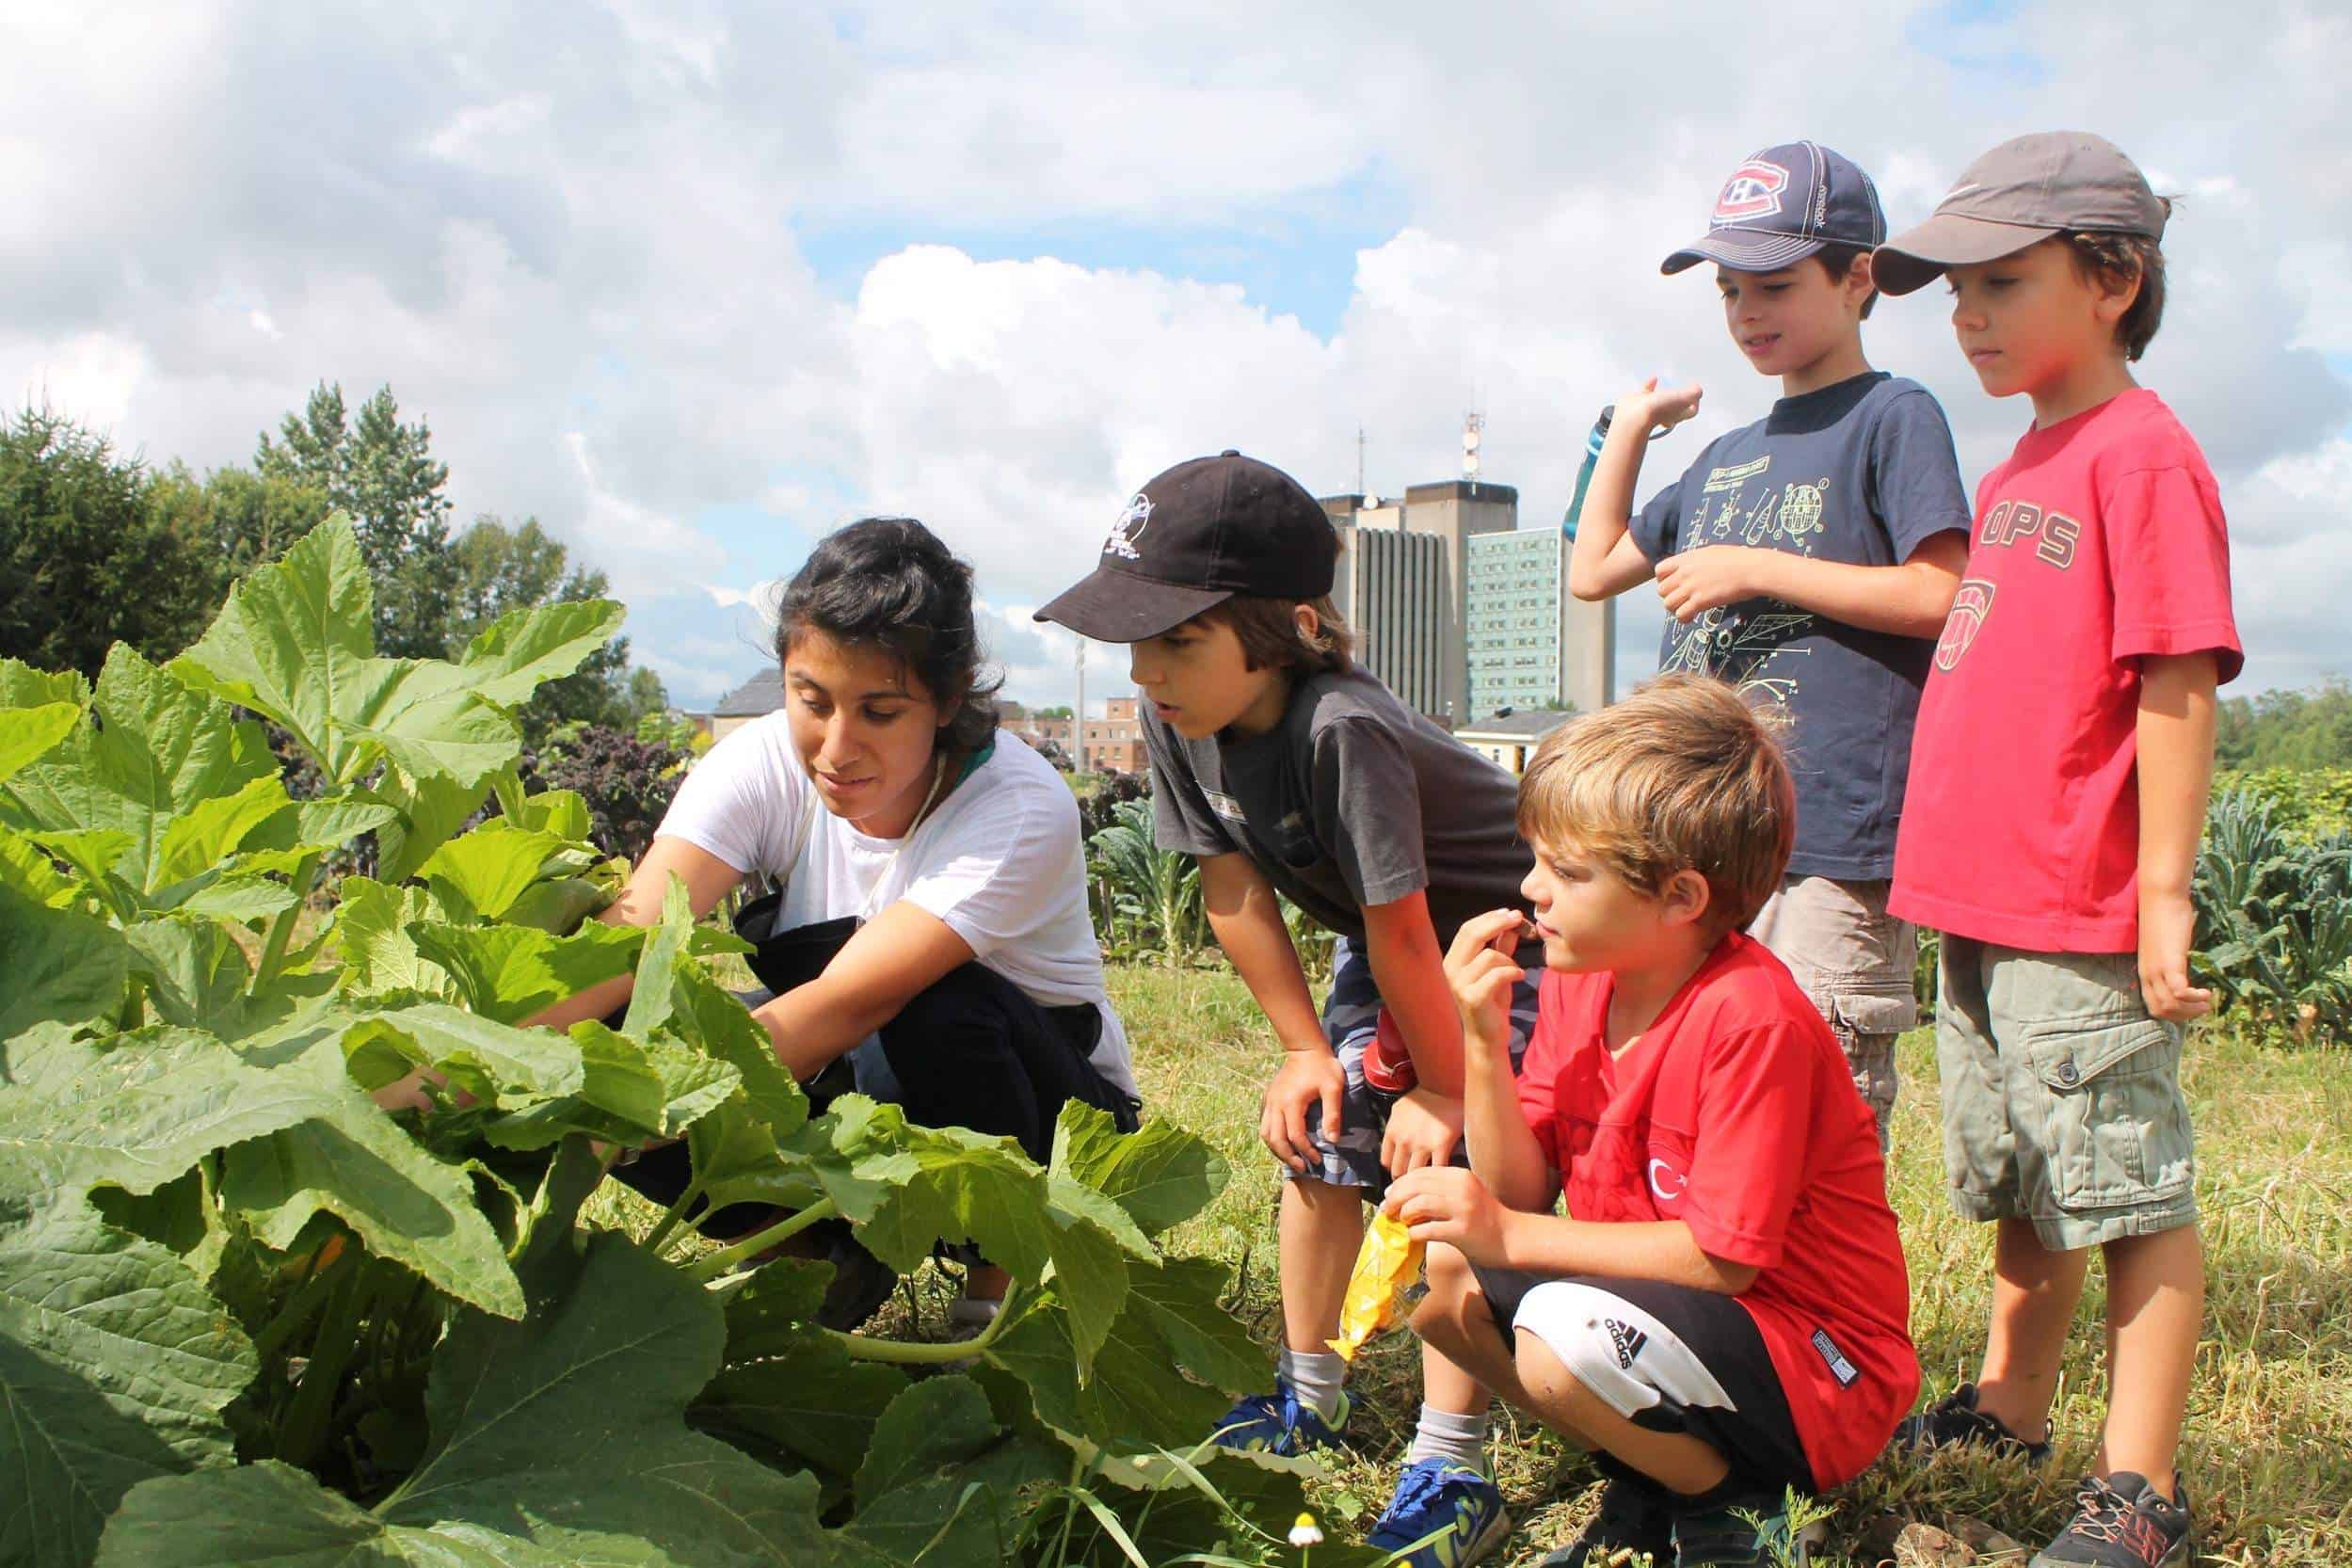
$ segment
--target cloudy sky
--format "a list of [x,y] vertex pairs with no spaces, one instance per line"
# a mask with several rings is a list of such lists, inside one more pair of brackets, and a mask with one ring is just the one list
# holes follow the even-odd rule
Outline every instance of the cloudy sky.
[[[1718,183],[1752,149],[1801,136],[1828,142],[1872,170],[1896,227],[1919,219],[1974,153],[2025,130],[2086,127],[2120,142],[2182,206],[2168,236],[2173,302],[2141,370],[2207,445],[2232,514],[2248,691],[2352,670],[2352,27],[2339,7],[2239,0],[2218,26],[2211,6],[1954,3],[1430,6],[1421,0],[962,5],[416,4],[373,8],[33,0],[0,11],[0,392],[64,410],[154,461],[249,462],[255,439],[324,377],[357,398],[387,382],[451,465],[457,515],[535,516],[613,577],[637,648],[684,705],[708,701],[760,664],[754,596],[838,523],[876,509],[921,516],[976,564],[1013,696],[1066,701],[1071,648],[1027,611],[1089,568],[1124,495],[1173,460],[1233,445],[1280,463],[1321,494],[1353,488],[1361,426],[1374,491],[1453,474],[1464,412],[1486,414],[1488,477],[1519,486],[1525,521],[1556,520],[1597,407],[1651,372],[1706,385],[1701,429],[1756,417],[1773,393],[1729,344],[1703,273],[1661,279],[1657,259],[1703,227]],[[1882,304],[1865,339],[1877,364],[1924,380],[1944,399],[1971,480],[2008,450],[2029,410],[1984,398],[1952,345],[1940,290]],[[1624,603],[1621,674],[1653,668],[1658,611],[1646,589]],[[1659,480],[1697,451],[1688,428],[1653,454]],[[1089,667],[1096,696],[1124,667],[1107,649]]]

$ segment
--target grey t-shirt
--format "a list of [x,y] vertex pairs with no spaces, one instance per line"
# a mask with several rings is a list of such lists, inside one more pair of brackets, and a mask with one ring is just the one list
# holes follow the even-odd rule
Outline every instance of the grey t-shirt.
[[[1629,523],[1636,544],[1654,564],[1684,550],[1724,544],[1773,549],[1872,568],[1899,565],[1928,536],[1972,524],[1948,423],[1931,393],[1915,382],[1872,372],[1810,393],[1780,400],[1765,419],[1715,440],[1679,479],[1657,493]],[[1787,745],[1798,799],[1798,832],[1789,874],[1874,881],[1891,876],[1914,722],[1935,640],[1865,631],[1768,598],[1705,610],[1688,624],[1667,621],[1659,667],[1712,675],[1784,704],[1792,723]]]
[[1307,678],[1294,688],[1281,723],[1262,735],[1185,740],[1155,716],[1145,716],[1144,732],[1152,765],[1156,840],[1161,847],[1203,856],[1245,852],[1277,889],[1328,929],[1361,942],[1367,932],[1361,910],[1426,890],[1433,927],[1442,948],[1466,918],[1499,907],[1528,908],[1518,888],[1533,860],[1515,830],[1516,786],[1511,776],[1399,700],[1375,676],[1352,669]]

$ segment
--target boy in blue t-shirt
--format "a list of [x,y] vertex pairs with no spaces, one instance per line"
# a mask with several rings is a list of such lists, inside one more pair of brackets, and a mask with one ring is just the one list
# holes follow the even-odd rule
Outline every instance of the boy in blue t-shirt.
[[1916,932],[1886,910],[1914,718],[1935,645],[1966,564],[1970,515],[1945,416],[1925,387],[1870,368],[1860,337],[1875,296],[1868,255],[1886,231],[1870,179],[1847,158],[1809,141],[1769,148],[1745,160],[1723,185],[1707,233],[1661,264],[1668,275],[1712,260],[1729,332],[1757,372],[1780,377],[1783,395],[1766,418],[1718,439],[1636,515],[1630,504],[1649,440],[1696,413],[1702,389],[1658,390],[1655,377],[1620,399],[1584,502],[1571,565],[1571,588],[1581,600],[1603,600],[1655,577],[1670,619],[1660,667],[1712,676],[1773,698],[1792,723],[1787,745],[1798,795],[1797,843],[1782,886],[1749,930],[1786,964],[1833,1030],[1885,1144],[1896,1091],[1895,1037],[1917,1022],[1912,990]]

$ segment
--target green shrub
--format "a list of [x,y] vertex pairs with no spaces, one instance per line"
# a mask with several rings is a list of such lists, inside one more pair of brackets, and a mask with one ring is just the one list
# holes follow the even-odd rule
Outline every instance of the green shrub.
[[2301,837],[2289,833],[2274,802],[2251,791],[2232,788],[2215,796],[2198,861],[2195,887],[2198,957],[2223,1007],[2259,1030],[2301,1042],[2343,1042],[2352,1022],[2352,834],[2339,831]]

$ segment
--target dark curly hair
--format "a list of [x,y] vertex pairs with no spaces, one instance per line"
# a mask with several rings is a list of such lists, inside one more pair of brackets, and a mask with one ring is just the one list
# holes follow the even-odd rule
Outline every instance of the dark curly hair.
[[790,582],[779,600],[776,653],[780,666],[803,632],[817,631],[843,645],[879,649],[892,656],[952,717],[941,728],[939,744],[952,750],[970,753],[987,743],[999,724],[993,698],[1002,678],[985,668],[974,621],[971,568],[918,520],[876,516],[853,522],[825,536]]

